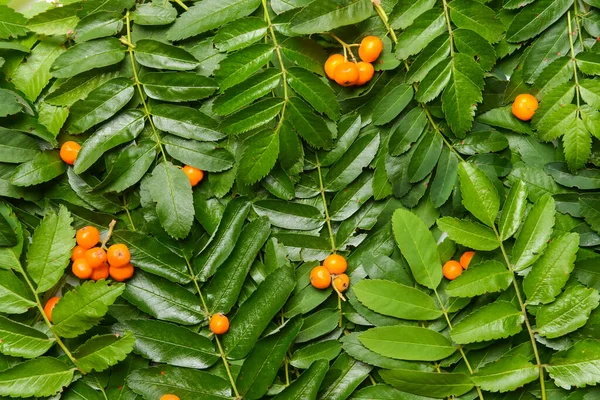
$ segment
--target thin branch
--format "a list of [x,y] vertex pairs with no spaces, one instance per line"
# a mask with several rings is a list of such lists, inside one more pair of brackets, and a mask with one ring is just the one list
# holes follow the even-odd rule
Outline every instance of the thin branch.
[[441,0],[443,1],[443,5],[446,23],[449,34],[450,40],[450,52],[452,58],[454,54],[454,52],[453,31],[451,25],[449,13],[449,8],[446,0]]
[[377,2],[373,2],[375,8],[380,18],[384,24],[391,38],[395,44],[397,44],[398,40],[394,30],[389,24],[389,20],[385,11],[382,7],[379,1],[375,1]]
[[[570,10],[567,14],[568,28],[568,34],[570,47],[571,59],[573,67],[574,76],[576,92],[577,110],[578,115],[580,111],[580,91],[577,71],[577,67],[574,49],[573,38],[573,33],[572,28]],[[581,38],[581,34],[579,31],[579,35]]]

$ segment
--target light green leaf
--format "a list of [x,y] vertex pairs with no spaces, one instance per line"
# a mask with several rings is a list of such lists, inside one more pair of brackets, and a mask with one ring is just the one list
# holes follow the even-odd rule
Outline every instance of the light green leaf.
[[17,12],[5,5],[0,5],[0,39],[6,39],[15,38],[26,35],[28,31],[26,26],[27,20],[23,15]]
[[55,344],[55,340],[50,340],[47,335],[29,326],[12,320],[0,315],[0,333],[2,337],[2,341],[0,344],[0,353],[16,357],[31,358],[39,357],[45,353]]
[[161,25],[166,25],[172,23],[177,18],[177,11],[168,0],[154,0],[151,4],[147,3],[141,4],[137,4],[135,11],[133,11],[132,16],[136,24],[141,25],[148,25],[152,26]]
[[512,275],[508,269],[498,261],[493,260],[489,260],[476,265],[472,265],[454,280],[450,282],[446,289],[446,293],[450,296],[455,297],[474,297],[489,293],[499,292],[507,289],[512,281]]
[[59,56],[53,63],[51,69],[52,75],[58,78],[66,78],[71,77],[86,71],[115,64],[121,61],[125,56],[125,50],[117,39],[113,37],[93,40],[75,45]]
[[41,35],[45,35],[49,36],[54,35],[65,35],[69,32],[72,32],[79,20],[76,14],[80,6],[76,4],[67,4],[69,5],[58,7],[51,7],[47,10],[33,16],[27,23],[27,27],[32,31]]
[[292,31],[298,34],[311,34],[330,31],[342,26],[356,24],[370,17],[372,12],[372,4],[367,0],[344,0],[340,1],[332,0],[325,0],[317,3],[313,2],[296,14],[292,19],[290,23],[290,27]]
[[513,391],[526,384],[533,381],[539,377],[539,368],[535,365],[529,362],[528,358],[519,354],[502,357],[497,361],[488,364],[478,370],[472,377],[473,382],[484,390],[494,392],[503,392]]
[[281,44],[281,52],[286,58],[295,64],[310,71],[318,74],[324,76],[325,74],[323,66],[327,58],[327,54],[320,44],[314,40],[306,37],[290,37]]
[[600,75],[600,58],[598,54],[591,52],[585,51],[580,53],[576,57],[577,67],[586,74],[591,75]]
[[575,118],[569,125],[564,132],[563,139],[565,157],[570,169],[574,171],[584,166],[590,156],[592,148],[592,138],[585,125],[581,119]]
[[126,332],[123,336],[111,334],[94,336],[76,349],[72,356],[77,359],[77,363],[80,368],[87,372],[95,371],[99,372],[107,369],[125,359],[128,354],[132,351],[136,340],[130,332]]
[[60,86],[45,97],[45,102],[52,105],[59,106],[70,106],[76,102],[76,101],[85,99],[90,92],[105,82],[117,76],[116,72],[106,72],[102,73],[95,71],[91,71],[66,79]]
[[524,314],[511,303],[506,301],[498,300],[478,309],[454,325],[451,335],[453,341],[460,344],[464,344],[506,338],[515,335],[521,331],[524,320]]
[[57,151],[46,151],[38,154],[32,160],[19,165],[13,172],[10,178],[10,184],[17,186],[28,186],[35,185],[49,181],[64,173],[66,169],[65,164],[60,157]]
[[493,227],[499,211],[500,201],[496,189],[485,173],[475,166],[466,162],[460,162],[458,171],[462,198],[462,202],[466,209],[478,219],[488,226]]
[[467,375],[460,373],[446,373],[430,372],[402,369],[380,371],[380,374],[384,381],[402,391],[422,396],[434,396],[437,398],[443,398],[451,396],[459,396],[470,391],[474,386],[470,379]]
[[504,29],[502,22],[496,16],[495,11],[480,2],[472,2],[465,0],[455,0],[448,4],[452,21],[456,26],[476,32],[491,43],[498,42],[502,36]]
[[600,341],[592,339],[587,339],[577,343],[568,349],[554,354],[549,363],[545,368],[557,386],[570,390],[573,386],[582,387],[589,384],[594,385],[598,382],[598,374],[597,372],[600,367]]
[[30,161],[38,154],[40,153],[40,147],[37,141],[28,135],[15,131],[11,131],[1,128],[0,129],[0,162],[7,163],[20,163]]
[[271,170],[274,167],[279,155],[280,149],[279,150],[280,141],[278,131],[273,132],[270,130],[264,130],[247,139],[247,145],[240,159],[238,167],[238,179],[245,184],[252,184],[264,178]]
[[495,64],[497,56],[493,46],[477,32],[467,29],[460,29],[453,31],[454,40],[457,48],[460,53],[473,57],[477,62],[483,71],[490,71]]
[[25,312],[30,308],[35,307],[35,303],[31,292],[24,282],[15,275],[13,271],[0,269],[0,296],[3,300],[0,304],[0,312],[11,314],[20,314]]
[[450,239],[457,243],[469,248],[476,250],[490,251],[498,248],[500,244],[493,230],[483,225],[478,223],[451,217],[444,217],[437,220],[437,225],[442,231],[447,232]]
[[135,60],[142,65],[150,68],[183,71],[196,69],[198,62],[187,50],[161,42],[154,40],[147,39],[137,40],[135,47]]
[[432,68],[422,80],[415,97],[416,100],[422,103],[427,103],[437,98],[447,85],[450,80],[452,74],[451,67],[451,59],[447,59],[440,62]]
[[153,99],[171,102],[182,102],[199,100],[207,97],[213,94],[218,87],[216,83],[213,79],[191,72],[153,72],[149,73],[145,73],[140,79],[146,94]]
[[57,359],[48,357],[41,357],[36,359],[30,360],[16,365],[9,369],[4,370],[0,375],[0,395],[14,397],[42,397],[54,395],[72,382],[73,376],[75,370],[69,367],[63,362]]
[[80,21],[75,28],[75,39],[77,43],[114,35],[120,32],[123,27],[123,20],[122,15],[118,12],[100,12],[91,14]]
[[413,23],[415,18],[416,18],[426,11],[432,8],[435,4],[435,0],[418,0],[414,2],[398,2],[389,16],[389,18],[391,27],[395,29],[405,29]]

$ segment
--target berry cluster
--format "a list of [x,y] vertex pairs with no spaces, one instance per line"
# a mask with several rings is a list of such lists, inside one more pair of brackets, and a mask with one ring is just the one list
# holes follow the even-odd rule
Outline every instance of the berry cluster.
[[332,285],[335,291],[341,296],[342,292],[346,291],[350,283],[349,277],[344,273],[347,268],[347,262],[343,256],[336,254],[332,254],[325,258],[322,266],[318,266],[312,269],[310,275],[310,281],[313,286],[318,289],[325,289]]
[[462,254],[459,261],[451,260],[445,263],[443,267],[443,276],[452,281],[462,274],[463,270],[467,269],[475,253],[476,252],[471,251],[467,251]]
[[[374,72],[374,68],[371,63],[377,59],[383,49],[383,43],[377,36],[367,36],[361,42],[359,46],[359,55],[361,62],[349,62],[346,55],[338,54],[331,55],[327,60],[324,67],[326,73],[329,78],[336,81],[339,85],[346,86],[358,86],[363,85],[372,79]],[[351,45],[345,45],[349,49]]]

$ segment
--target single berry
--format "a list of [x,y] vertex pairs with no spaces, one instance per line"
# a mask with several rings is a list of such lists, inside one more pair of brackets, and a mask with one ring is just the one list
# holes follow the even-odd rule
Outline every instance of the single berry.
[[534,114],[538,107],[538,102],[536,98],[530,94],[519,94],[514,101],[512,105],[512,113],[519,119],[525,121],[531,120]]
[[60,151],[60,157],[66,164],[73,165],[81,148],[79,144],[73,141],[67,141],[61,146]]
[[310,281],[313,286],[318,289],[324,289],[330,286],[331,282],[331,277],[330,273],[326,267],[322,266],[317,266],[311,270],[310,277]]
[[196,186],[203,178],[205,173],[201,170],[188,165],[186,165],[183,169],[184,172],[187,176],[190,182],[192,187]]
[[374,68],[372,64],[367,62],[362,61],[357,64],[359,72],[359,77],[356,83],[359,86],[364,84],[370,81],[372,78],[374,74]]
[[98,247],[94,247],[94,248],[87,250],[85,256],[86,260],[93,269],[98,268],[107,262],[107,254],[102,248]]
[[76,234],[76,240],[78,245],[85,249],[90,249],[100,242],[100,233],[98,229],[92,226],[86,226],[86,227],[79,229]]
[[467,269],[475,253],[476,252],[470,251],[466,251],[468,252],[464,252],[462,256],[460,258],[460,265],[463,267],[461,268]]
[[358,81],[359,75],[358,67],[355,63],[346,61],[337,65],[334,71],[334,79],[339,85],[344,86],[349,86],[354,85]]
[[93,268],[89,264],[86,259],[78,259],[73,262],[72,267],[72,271],[74,275],[81,279],[87,279],[91,277],[93,272]]
[[229,320],[223,313],[220,313],[212,315],[209,326],[211,331],[215,334],[219,335],[223,334],[227,332],[229,328]]
[[359,48],[359,56],[362,61],[368,62],[372,62],[376,60],[382,52],[383,48],[383,43],[378,37],[374,36],[366,36],[361,42]]
[[85,258],[85,255],[86,249],[80,246],[75,246],[72,251],[72,253],[71,260],[74,261]]
[[443,267],[443,276],[450,280],[454,280],[455,279],[462,274],[463,270],[463,269],[459,262],[454,260],[449,260],[451,261],[446,262]]
[[344,257],[338,254],[332,254],[327,256],[323,262],[323,266],[327,269],[330,274],[341,274],[345,272],[347,268],[347,263]]
[[179,400],[181,399],[177,396],[172,394],[165,394],[159,399],[162,400]]
[[131,257],[130,252],[128,248],[125,244],[116,244],[109,247],[107,253],[107,259],[110,266],[113,267],[118,268],[127,266],[129,264]]
[[331,79],[335,79],[335,68],[340,64],[346,61],[343,55],[339,54],[333,54],[326,60],[324,68],[327,76]]
[[132,277],[134,273],[134,268],[132,264],[128,264],[122,267],[115,267],[111,265],[109,269],[109,273],[112,278],[116,281],[121,282],[126,280]]
[[342,275],[338,275],[334,278],[333,283],[334,287],[340,292],[344,292],[348,289],[350,282],[348,275],[344,274],[340,274]]
[[49,321],[51,322],[53,321],[52,316],[53,310],[60,298],[55,296],[49,299],[44,307],[44,313]]
[[90,278],[95,281],[97,281],[103,279],[107,279],[109,275],[109,267],[107,263],[106,263],[101,266],[97,268],[94,269]]

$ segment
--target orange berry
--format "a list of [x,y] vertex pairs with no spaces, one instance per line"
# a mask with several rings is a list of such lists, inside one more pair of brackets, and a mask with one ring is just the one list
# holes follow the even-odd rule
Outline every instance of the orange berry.
[[187,176],[193,188],[195,186],[203,179],[204,175],[203,171],[201,170],[188,165],[186,165],[183,169],[184,172]]
[[92,280],[97,281],[103,279],[107,279],[109,275],[109,267],[107,263],[104,264],[97,268],[93,269],[91,277]]
[[331,282],[331,277],[330,273],[326,267],[322,266],[317,266],[311,270],[310,277],[310,281],[313,286],[318,289],[324,289],[330,286]]
[[463,267],[461,268],[467,269],[475,253],[476,252],[470,251],[466,251],[468,252],[464,252],[462,256],[460,258],[460,265]]
[[159,399],[162,400],[179,400],[181,399],[177,396],[172,394],[165,394]]
[[370,63],[362,61],[357,64],[359,72],[359,77],[356,83],[359,86],[364,84],[371,80],[374,74],[374,68],[372,64]]
[[340,54],[333,54],[326,60],[324,68],[327,76],[331,79],[335,79],[335,68],[340,64],[344,62],[345,62],[344,56]]
[[538,107],[538,103],[537,99],[533,96],[529,94],[519,94],[514,101],[512,105],[512,112],[517,118],[521,120],[526,121],[530,120],[533,116]]
[[72,255],[71,260],[74,261],[78,260],[79,259],[83,259],[85,256],[86,249],[80,246],[75,246],[72,251]]
[[80,150],[81,146],[77,143],[73,141],[67,141],[61,146],[60,151],[60,157],[66,164],[73,165]]
[[454,260],[449,260],[451,261],[446,262],[443,267],[443,274],[447,279],[452,280],[456,279],[456,278],[462,274],[463,270],[463,269],[459,262]]
[[346,61],[337,65],[334,71],[334,79],[339,85],[344,86],[350,86],[356,84],[359,78],[359,71],[357,66],[355,63]]
[[53,310],[60,298],[55,296],[49,299],[44,307],[44,313],[49,321],[52,322],[52,314]]
[[323,262],[323,266],[327,269],[330,274],[341,274],[345,272],[347,268],[347,263],[344,257],[338,254],[330,254]]
[[110,266],[116,268],[125,267],[129,264],[131,257],[130,252],[126,244],[116,244],[109,247],[107,253],[107,259]]
[[107,254],[102,248],[98,247],[93,248],[86,251],[85,258],[91,268],[95,269],[100,267],[107,262]]
[[93,269],[89,264],[86,259],[78,259],[73,262],[72,267],[72,271],[74,275],[81,279],[87,279],[91,277],[93,270]]
[[85,249],[90,249],[96,245],[100,240],[100,233],[98,229],[92,226],[86,226],[86,227],[79,229],[76,234],[76,240],[78,245]]
[[126,280],[132,277],[134,273],[134,268],[132,264],[128,264],[122,267],[110,266],[109,271],[110,276],[116,281],[121,282]]
[[344,274],[342,274],[336,276],[333,281],[333,284],[337,291],[342,292],[346,291],[348,289],[350,282],[348,275]]
[[378,37],[374,36],[366,36],[361,42],[359,49],[359,56],[362,61],[368,62],[372,62],[376,60],[382,52],[383,48],[383,43]]
[[227,332],[229,328],[229,320],[223,313],[220,313],[212,315],[209,326],[210,330],[215,334],[219,335],[223,334]]

